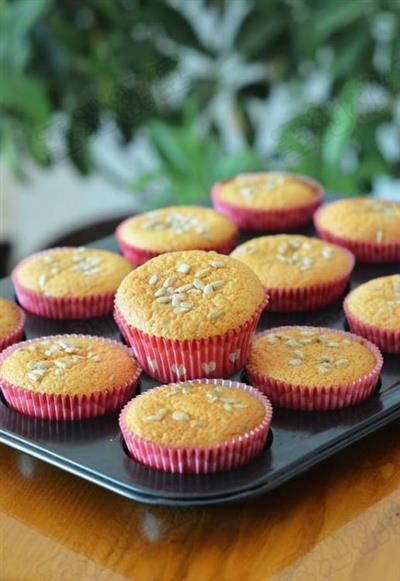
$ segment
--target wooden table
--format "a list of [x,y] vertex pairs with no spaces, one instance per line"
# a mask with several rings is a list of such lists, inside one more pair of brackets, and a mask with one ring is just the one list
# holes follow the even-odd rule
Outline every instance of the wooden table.
[[0,579],[6,581],[95,581],[132,579],[136,581],[225,581],[304,580],[399,581],[400,559],[400,420],[390,425],[273,492],[245,503],[209,508],[175,509],[144,506],[123,498],[0,444]]

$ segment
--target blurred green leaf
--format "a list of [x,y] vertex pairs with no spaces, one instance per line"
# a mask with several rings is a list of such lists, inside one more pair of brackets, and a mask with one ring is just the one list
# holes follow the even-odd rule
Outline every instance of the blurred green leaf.
[[333,167],[333,169],[337,167],[341,159],[352,136],[356,121],[356,112],[357,104],[360,93],[361,86],[359,80],[351,80],[344,87],[339,97],[338,102],[333,111],[330,122],[323,137],[322,152],[322,156],[325,163]]
[[26,118],[30,122],[39,123],[43,123],[47,121],[50,115],[50,105],[41,84],[37,80],[25,75],[21,75],[9,73],[4,73],[1,78],[0,87],[0,109],[4,109],[13,114],[17,114]]

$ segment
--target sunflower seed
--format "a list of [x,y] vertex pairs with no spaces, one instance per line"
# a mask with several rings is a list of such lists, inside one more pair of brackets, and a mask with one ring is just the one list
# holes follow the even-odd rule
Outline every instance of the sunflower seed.
[[170,287],[174,282],[175,282],[176,278],[175,276],[168,276],[164,282],[163,284],[164,288]]
[[186,274],[190,272],[191,267],[189,264],[183,263],[177,267],[177,271],[181,273]]
[[249,404],[239,402],[239,403],[234,404],[234,406],[232,406],[236,409],[244,409],[249,407]]
[[285,342],[286,345],[291,347],[295,347],[299,346],[299,344],[298,340],[290,338],[288,339],[286,339]]
[[225,280],[219,280],[212,282],[211,285],[214,290],[218,288],[220,288],[225,285]]
[[271,344],[273,344],[277,342],[279,340],[277,336],[271,333],[266,336],[266,341]]
[[54,257],[50,255],[46,255],[43,257],[43,261],[46,263],[50,263],[54,261]]
[[283,254],[287,251],[289,247],[287,243],[286,242],[282,242],[284,243],[279,244],[277,248],[277,250],[279,254]]
[[319,357],[318,356],[318,361],[322,363],[328,363],[330,364],[334,362],[334,358],[332,355],[326,354],[324,354]]
[[158,277],[155,273],[151,275],[148,281],[148,283],[151,285],[155,285],[158,281]]
[[209,313],[208,312],[207,318],[211,320],[214,320],[224,315],[224,311],[220,310],[216,310],[218,311],[213,311]]
[[224,407],[225,410],[230,412],[231,410],[232,412],[233,408],[232,404],[228,403],[224,403],[223,407]]
[[301,359],[297,358],[293,358],[288,361],[288,365],[293,366],[298,366],[302,364],[304,362]]
[[170,303],[172,299],[170,296],[162,296],[158,298],[154,301],[157,303],[163,304]]
[[333,348],[339,347],[339,343],[335,341],[329,341],[325,344],[329,347],[335,347]]
[[203,292],[206,296],[209,296],[213,294],[214,290],[212,285],[210,284],[208,284],[204,287]]
[[164,418],[167,413],[168,410],[164,408],[162,408],[155,413],[157,414],[150,415],[143,418],[144,421],[147,422],[156,422],[160,421]]
[[205,427],[207,426],[207,422],[204,420],[197,420],[192,422],[191,421],[191,426],[195,428],[200,428]]
[[190,283],[183,285],[175,289],[175,292],[178,293],[183,293],[188,291],[193,288],[191,287],[194,286]]
[[322,365],[318,367],[318,371],[322,374],[326,374],[330,372],[331,368],[326,366],[327,365]]
[[313,245],[309,242],[303,242],[301,246],[302,249],[305,250],[311,250],[312,246]]
[[322,255],[325,260],[329,260],[333,257],[334,253],[333,249],[330,247],[323,247],[322,251]]
[[38,279],[38,283],[40,287],[44,287],[47,282],[48,278],[46,274],[41,274]]
[[212,267],[217,268],[221,268],[225,266],[224,262],[218,261],[212,261],[209,263]]
[[172,419],[176,420],[177,421],[186,421],[190,419],[190,416],[184,412],[178,411],[174,411],[172,414]]
[[204,283],[200,280],[201,279],[195,278],[193,284],[195,288],[203,291],[205,287]]
[[167,289],[163,287],[159,288],[154,294],[154,296],[158,298],[159,297],[165,296],[167,293]]
[[211,269],[209,268],[205,268],[195,273],[196,278],[199,279],[203,278],[208,275],[211,271]]
[[349,361],[348,359],[339,359],[335,361],[335,366],[339,367],[342,366],[348,365]]
[[305,354],[303,350],[299,349],[295,349],[293,352],[293,354],[300,358],[304,358],[305,356]]
[[289,240],[288,243],[290,247],[295,248],[300,248],[302,243],[300,241],[296,240]]

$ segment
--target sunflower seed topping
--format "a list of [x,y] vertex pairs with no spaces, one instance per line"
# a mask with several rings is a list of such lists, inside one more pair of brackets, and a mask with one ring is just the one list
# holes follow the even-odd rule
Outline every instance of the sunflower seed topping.
[[208,312],[207,318],[211,320],[214,320],[224,315],[224,311],[220,310],[215,310],[217,311],[213,311],[209,313]]
[[186,274],[190,272],[191,267],[189,264],[183,263],[177,267],[177,271],[181,273]]
[[297,366],[301,365],[303,363],[302,359],[297,358],[293,358],[288,361],[288,365],[296,367]]
[[349,364],[349,360],[344,358],[343,359],[339,359],[335,361],[335,366],[339,367],[348,365]]
[[166,288],[170,287],[175,282],[176,278],[175,276],[168,276],[162,285]]
[[148,283],[151,285],[155,285],[158,281],[158,278],[157,274],[152,274],[149,279]]
[[211,269],[209,268],[205,268],[195,273],[196,278],[199,279],[203,278],[208,275],[211,271]]
[[172,300],[173,299],[169,296],[159,296],[161,297],[157,298],[155,302],[163,304],[170,303]]
[[40,275],[38,279],[38,283],[41,288],[43,288],[47,282],[48,278],[46,274],[45,275],[44,273]]
[[156,422],[160,421],[164,418],[167,413],[168,410],[166,408],[162,408],[155,413],[157,414],[150,415],[143,418],[144,421],[147,422]]
[[231,403],[224,403],[223,406],[225,410],[230,412],[231,411],[233,410],[233,407]]
[[211,267],[217,268],[221,268],[225,266],[224,262],[218,261],[212,261],[209,263]]
[[188,421],[190,418],[190,416],[184,412],[178,411],[174,411],[172,414],[172,419],[176,421]]
[[333,249],[331,247],[325,246],[327,247],[323,247],[322,251],[322,255],[325,260],[329,260],[333,257],[334,253]]
[[193,284],[195,288],[200,290],[203,291],[205,287],[205,285],[200,279],[196,278],[195,277]]
[[279,339],[278,336],[272,333],[266,335],[266,341],[271,344],[275,344]]

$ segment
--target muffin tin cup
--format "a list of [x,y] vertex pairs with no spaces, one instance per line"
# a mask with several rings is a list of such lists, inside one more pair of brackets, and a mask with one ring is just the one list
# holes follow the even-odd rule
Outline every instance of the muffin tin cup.
[[168,382],[206,377],[217,378],[230,376],[244,365],[248,356],[252,334],[255,330],[262,312],[268,302],[268,294],[264,299],[250,319],[239,327],[221,335],[200,339],[176,340],[150,335],[130,325],[124,318],[117,306],[114,315],[116,322],[127,343],[131,346],[138,361],[148,375],[162,382]]
[[[23,308],[30,313],[42,317],[54,319],[84,319],[112,314],[113,309],[113,305],[116,289],[114,291],[85,296],[70,296],[58,297],[48,296],[38,292],[28,289],[19,282],[18,275],[20,268],[33,257],[30,256],[17,265],[13,271],[11,276],[15,291],[18,301]],[[47,255],[53,251],[57,251],[63,248],[55,248],[50,250],[39,252],[32,256]]]
[[[369,373],[353,381],[325,386],[306,386],[293,384],[289,382],[269,377],[259,372],[256,368],[249,364],[246,367],[246,376],[249,383],[258,389],[268,397],[273,405],[284,408],[309,411],[323,411],[344,408],[358,403],[368,398],[376,388],[383,365],[383,358],[378,348],[372,343],[361,337],[342,331],[329,329],[345,338],[350,336],[368,348],[373,354],[376,360],[376,365]],[[256,337],[264,336],[272,331],[277,332],[283,331],[289,327],[278,327],[258,334]],[[326,330],[321,327],[321,331]]]
[[0,352],[4,350],[11,345],[18,342],[22,339],[24,328],[26,316],[23,310],[17,307],[20,317],[16,327],[12,331],[6,335],[0,338]]
[[227,387],[233,387],[250,394],[263,404],[265,409],[265,417],[257,427],[233,439],[210,446],[180,447],[167,446],[145,440],[134,434],[129,430],[125,419],[129,404],[125,406],[121,413],[119,422],[125,443],[130,455],[139,462],[147,466],[168,472],[204,474],[232,469],[248,462],[263,450],[266,442],[272,419],[272,407],[268,399],[257,390],[245,384],[228,380],[218,380],[203,379],[184,383],[189,384],[207,383],[211,386],[223,385]]
[[[124,257],[133,265],[138,266],[159,255],[173,250],[166,249],[161,252],[154,251],[147,249],[136,247],[123,240],[122,233],[122,228],[126,221],[124,221],[116,229],[115,234],[118,244]],[[209,248],[203,249],[209,251],[215,251],[221,254],[229,254],[235,246],[237,239],[237,234],[224,241],[220,244],[217,244]]]
[[[221,199],[220,192],[224,182],[219,182],[214,185],[211,192],[211,196],[214,207],[230,218],[240,229],[247,230],[252,230],[262,232],[271,232],[289,229],[304,225],[310,221],[314,213],[320,205],[324,195],[324,191],[321,185],[316,181],[303,175],[280,172],[280,175],[284,175],[296,178],[313,187],[316,193],[315,197],[312,201],[287,208],[265,209],[249,208],[234,204]],[[255,174],[247,174],[251,176]]]
[[[142,370],[139,366],[132,377],[122,385],[90,394],[69,395],[34,392],[11,383],[0,376],[0,388],[8,405],[19,412],[35,418],[57,420],[77,420],[95,417],[119,410],[135,393]],[[33,344],[39,340],[35,339],[11,346],[0,354],[0,365],[16,349],[24,345]],[[98,338],[106,343],[117,344],[122,348],[127,350],[127,348],[110,339]],[[58,335],[47,338],[54,339],[64,337],[66,335]],[[71,335],[75,337],[89,337],[84,335]],[[42,337],[40,342],[48,337]]]
[[320,223],[320,213],[322,208],[314,214],[314,225],[320,238],[332,243],[336,244],[351,251],[359,262],[374,263],[382,263],[396,261],[400,260],[400,242],[373,242],[369,241],[353,240],[345,237],[339,236],[322,227]]
[[298,288],[266,288],[269,298],[268,310],[272,311],[281,312],[307,311],[319,309],[337,300],[343,296],[349,283],[351,274],[354,267],[355,261],[354,257],[349,251],[348,253],[350,260],[348,269],[344,274],[324,283],[316,284]]
[[366,323],[357,318],[351,311],[349,304],[350,293],[346,298],[343,304],[343,307],[350,330],[354,333],[361,336],[375,344],[380,349],[384,352],[395,354],[400,353],[400,329],[386,329],[377,327]]

